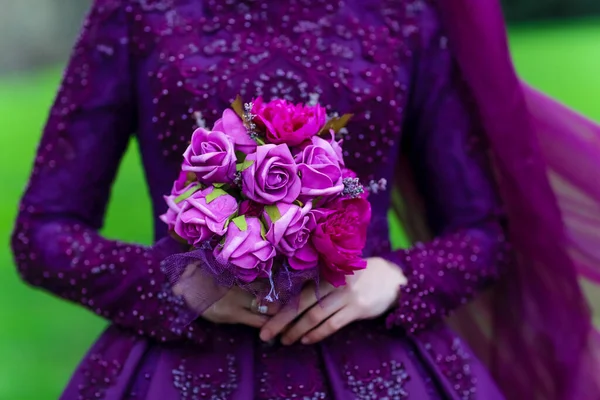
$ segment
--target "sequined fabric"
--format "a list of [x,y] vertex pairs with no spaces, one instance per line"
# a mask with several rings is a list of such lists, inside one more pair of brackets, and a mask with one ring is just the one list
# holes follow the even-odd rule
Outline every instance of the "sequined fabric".
[[[41,140],[28,188],[21,204],[12,244],[21,277],[31,284],[89,308],[112,323],[79,366],[64,393],[63,399],[431,399],[502,399],[482,366],[442,323],[443,317],[495,279],[505,255],[501,212],[482,156],[486,144],[477,142],[477,128],[469,119],[451,55],[433,6],[423,0],[285,0],[274,2],[219,0],[96,0],[76,45]],[[174,297],[159,264],[166,256],[181,251],[156,218],[165,208],[162,198],[176,176],[184,147],[200,118],[210,125],[237,95],[279,97],[301,102],[317,99],[331,111],[354,114],[344,141],[346,162],[366,184],[383,179],[391,182],[401,149],[408,153],[436,240],[405,251],[390,251],[387,221],[391,191],[380,191],[370,196],[374,211],[365,256],[382,256],[399,264],[409,279],[396,309],[385,319],[355,323],[319,345],[283,347],[258,343],[257,332],[245,327],[215,326],[198,318],[182,298]],[[154,208],[156,245],[148,247],[108,240],[98,234],[119,162],[132,136],[138,142]]]

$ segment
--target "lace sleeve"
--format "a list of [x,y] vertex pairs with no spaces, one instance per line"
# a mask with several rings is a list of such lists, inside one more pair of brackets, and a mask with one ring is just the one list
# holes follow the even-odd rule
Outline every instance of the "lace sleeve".
[[409,164],[418,190],[424,202],[428,224],[436,237],[432,242],[416,244],[412,249],[391,252],[385,258],[397,264],[404,270],[409,282],[402,288],[398,306],[388,317],[388,326],[401,326],[409,332],[414,333],[440,320],[460,305],[466,303],[478,292],[496,279],[509,253],[503,227],[504,215],[493,183],[484,142],[462,86],[446,39],[440,31],[438,21],[433,15],[425,13],[422,25],[422,44],[415,54],[417,61],[414,76],[414,88],[405,128],[406,141],[404,151],[408,154]]
[[182,299],[172,295],[168,281],[160,269],[160,262],[167,256],[183,249],[174,241],[166,237],[151,248],[109,240],[99,236],[111,187],[122,156],[136,127],[127,28],[128,10],[124,0],[95,0],[73,52],[41,139],[28,187],[22,201],[12,240],[12,246],[17,266],[24,280],[66,299],[79,303],[122,327],[161,341],[184,338],[200,341],[202,336],[191,323],[197,316]]

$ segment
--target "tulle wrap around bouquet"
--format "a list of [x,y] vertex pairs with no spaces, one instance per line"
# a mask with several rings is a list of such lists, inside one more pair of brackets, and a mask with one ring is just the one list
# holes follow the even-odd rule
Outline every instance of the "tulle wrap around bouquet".
[[161,218],[176,239],[189,245],[189,251],[169,257],[162,265],[172,281],[190,289],[195,309],[206,309],[234,285],[254,293],[264,301],[285,303],[299,293],[305,284],[323,279],[335,286],[344,285],[346,276],[367,267],[362,255],[371,214],[367,188],[362,185],[354,172],[345,167],[342,141],[338,137],[351,115],[329,116],[320,104],[293,104],[283,100],[264,101],[260,97],[246,104],[239,97],[210,130],[202,126],[193,132],[189,146],[185,151],[179,177],[174,183],[171,194],[165,197],[169,209]]

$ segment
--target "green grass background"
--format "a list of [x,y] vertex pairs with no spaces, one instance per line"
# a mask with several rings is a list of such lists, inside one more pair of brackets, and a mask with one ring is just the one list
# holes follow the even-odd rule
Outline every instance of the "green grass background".
[[[7,240],[16,214],[17,203],[26,182],[40,132],[60,78],[60,69],[56,68],[19,77],[15,76],[0,77],[0,134],[3,142],[0,148],[0,234],[4,244],[0,248],[0,400],[56,399],[78,361],[105,325],[103,321],[84,310],[27,287],[16,276]],[[567,25],[541,25],[512,29],[511,36],[514,56],[520,73],[527,81],[591,117],[600,120],[599,102],[595,99],[600,91],[600,32],[598,21],[580,22]],[[133,208],[127,199],[145,192],[143,179],[136,147],[132,143],[120,171],[114,190],[104,233],[108,236],[130,241],[149,243],[151,238],[150,206],[142,201]]]

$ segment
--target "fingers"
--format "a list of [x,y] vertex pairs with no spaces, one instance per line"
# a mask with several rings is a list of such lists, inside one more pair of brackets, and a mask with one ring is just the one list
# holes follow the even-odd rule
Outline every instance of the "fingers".
[[294,343],[311,331],[333,316],[345,306],[347,301],[343,291],[335,291],[321,301],[321,303],[315,305],[311,308],[294,323],[288,329],[284,334],[281,341],[285,345],[290,345]]
[[[252,294],[239,288],[235,287],[227,292],[223,297],[206,309],[202,315],[203,318],[218,324],[242,324],[257,328],[261,328],[269,318],[269,316],[274,314],[278,311],[279,306],[275,304],[264,305],[262,309],[258,310],[259,304]],[[256,311],[262,311],[262,314]],[[254,312],[251,308],[255,308]]]
[[357,319],[357,316],[351,307],[344,307],[316,328],[309,332],[302,338],[301,343],[308,345],[313,344],[321,341],[330,336],[336,332]]
[[240,309],[235,312],[234,319],[233,323],[237,323],[241,324],[260,329],[268,321],[269,317],[267,316],[253,313],[248,310],[244,309]]
[[281,308],[279,304],[271,302],[262,302],[255,297],[251,302],[250,311],[256,314],[271,316],[275,315]]
[[285,328],[288,325],[296,318],[299,313],[299,307],[289,306],[284,307],[281,311],[276,314],[263,326],[261,330],[260,335],[261,340],[267,342],[271,340],[282,332]]
[[246,291],[236,287],[233,287],[228,294],[231,298],[232,303],[237,307],[245,309],[255,314],[266,315],[271,316],[276,314],[281,308],[277,303],[261,301],[252,294]]
[[[285,307],[273,316],[262,329],[260,333],[261,340],[265,341],[269,341],[278,335],[291,323],[300,315],[318,302],[315,287],[312,285],[308,286],[301,292],[298,304],[295,302]],[[319,296],[324,298],[331,293],[334,289],[330,284],[322,284],[319,288]]]
[[198,287],[201,283],[200,279],[204,279],[203,275],[197,272],[199,263],[192,263],[187,265],[186,269],[183,272],[175,284],[172,289],[173,293],[177,296],[181,296],[185,297],[185,294],[190,292],[193,293],[196,287]]
[[232,287],[226,295],[224,300],[232,302],[231,304],[241,308],[249,309],[255,297],[249,292],[245,291],[238,287]]

